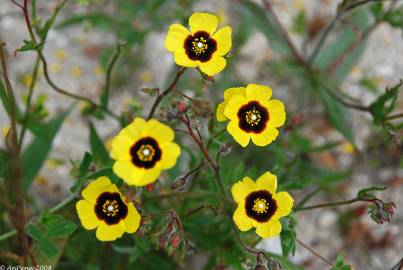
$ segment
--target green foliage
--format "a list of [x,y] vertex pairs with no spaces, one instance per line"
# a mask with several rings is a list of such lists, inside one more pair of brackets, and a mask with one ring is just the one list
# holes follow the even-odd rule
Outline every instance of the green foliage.
[[297,15],[293,18],[293,22],[291,30],[296,33],[299,34],[304,34],[307,28],[307,22],[308,24],[306,12],[304,10],[300,10]]
[[320,86],[318,86],[317,90],[322,101],[324,105],[328,116],[330,121],[335,128],[342,134],[343,134],[345,138],[352,142],[353,140],[353,135],[352,130],[349,124],[351,118],[349,115],[349,110],[344,106],[339,103],[334,101],[334,100],[327,92],[327,91]]
[[386,187],[372,187],[368,188],[362,189],[357,193],[357,199],[374,199],[377,197],[371,193],[374,191],[381,191],[386,190]]
[[23,40],[24,44],[18,49],[16,51],[18,52],[33,51],[37,50],[40,46],[42,46],[43,43],[42,43],[35,45],[35,43],[33,41]]
[[296,215],[293,213],[288,216],[284,218],[281,219],[282,226],[282,230],[280,235],[281,239],[281,243],[283,254],[283,256],[287,257],[289,255],[294,255],[296,250],[296,230],[297,222]]
[[375,124],[380,124],[384,123],[387,117],[392,113],[396,106],[396,102],[397,100],[398,94],[403,83],[403,81],[400,81],[399,83],[391,88],[386,88],[386,89],[385,93],[372,103],[370,105],[369,109],[373,116],[373,120]]
[[89,125],[89,138],[91,149],[94,159],[95,163],[102,166],[103,165],[107,165],[111,160],[109,156],[109,154],[105,147],[105,146],[98,134],[93,124],[91,122]]
[[28,225],[26,229],[26,233],[35,240],[37,241],[39,249],[47,258],[51,258],[57,255],[58,251],[56,247],[37,226],[32,223]]
[[344,261],[342,256],[340,255],[336,258],[336,262],[335,266],[334,266],[329,270],[350,270],[352,269],[350,265],[347,265]]
[[31,142],[26,148],[22,154],[21,160],[23,171],[22,169],[24,188],[27,191],[33,180],[40,170],[51,148],[54,139],[66,117],[70,113],[71,109],[69,109],[54,118],[47,123],[43,124],[38,124],[31,126],[31,130],[33,133],[34,137]]

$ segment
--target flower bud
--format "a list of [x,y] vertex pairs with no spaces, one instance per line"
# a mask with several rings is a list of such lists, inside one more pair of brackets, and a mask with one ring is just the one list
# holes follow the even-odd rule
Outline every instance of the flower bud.
[[182,191],[186,186],[188,181],[188,177],[186,176],[180,176],[172,183],[171,188],[175,190]]
[[172,236],[171,241],[172,245],[175,249],[178,246],[181,241],[181,235],[179,233],[176,233]]

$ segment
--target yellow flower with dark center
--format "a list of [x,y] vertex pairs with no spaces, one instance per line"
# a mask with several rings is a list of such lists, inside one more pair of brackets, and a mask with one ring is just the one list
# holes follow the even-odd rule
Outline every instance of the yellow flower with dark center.
[[220,28],[217,32],[218,21],[217,17],[214,15],[206,13],[193,13],[189,19],[190,33],[187,28],[179,24],[174,24],[170,26],[165,42],[165,46],[167,50],[174,53],[174,59],[177,65],[187,67],[199,67],[201,71],[211,77],[224,69],[226,65],[226,61],[224,57],[230,50],[232,46],[232,31],[231,27],[227,26]]
[[238,228],[242,231],[247,231],[254,227],[256,228],[256,233],[263,238],[272,237],[280,234],[282,228],[279,220],[280,218],[288,215],[291,211],[294,202],[291,196],[286,192],[282,192],[276,193],[277,185],[277,177],[269,172],[267,172],[260,176],[255,182],[248,177],[244,177],[242,181],[239,181],[232,186],[231,190],[233,198],[238,205],[236,210],[233,215],[233,219]]
[[133,233],[139,228],[141,217],[132,202],[126,202],[117,187],[106,177],[100,177],[92,182],[83,190],[81,194],[83,198],[76,203],[76,208],[78,216],[84,228],[90,230],[97,228],[96,233],[96,237],[102,241],[113,241],[122,236],[124,232]]
[[119,134],[113,139],[112,144],[111,157],[116,160],[113,166],[114,173],[123,179],[128,185],[143,186],[152,183],[158,178],[162,171],[173,167],[176,163],[181,151],[180,147],[173,142],[174,136],[173,130],[167,126],[154,119],[146,121],[141,118],[136,118],[133,122],[119,132]]
[[286,117],[284,105],[280,100],[270,99],[272,94],[271,88],[263,85],[249,84],[246,88],[240,87],[227,89],[224,94],[224,101],[218,105],[217,112],[217,121],[231,120],[227,126],[227,130],[238,143],[244,147],[246,147],[251,139],[254,144],[260,146],[266,146],[276,139],[279,133],[277,128],[282,126],[285,122]]

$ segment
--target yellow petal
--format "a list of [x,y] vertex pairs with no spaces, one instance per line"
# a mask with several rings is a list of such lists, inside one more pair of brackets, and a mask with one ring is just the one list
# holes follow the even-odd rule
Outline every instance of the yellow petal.
[[218,20],[216,16],[208,13],[193,13],[189,19],[189,23],[190,29],[192,33],[195,33],[199,31],[204,31],[210,34],[211,35],[216,31],[218,24]]
[[158,142],[164,144],[162,143],[170,142],[173,140],[175,135],[173,129],[168,126],[164,124],[163,124],[157,120],[153,119],[152,119],[147,122],[146,127],[146,133],[158,141]]
[[274,141],[277,137],[279,133],[277,129],[273,127],[269,126],[266,126],[265,130],[262,132],[258,134],[254,133],[251,133],[251,138],[254,144],[258,146],[265,146],[269,144]]
[[199,65],[201,71],[207,75],[210,76],[212,76],[218,73],[224,69],[226,65],[226,60],[221,56],[216,56],[212,55],[214,56],[208,62],[204,62]]
[[169,29],[168,32],[167,36],[165,40],[165,46],[167,50],[173,52],[179,49],[183,49],[185,40],[190,34],[188,30],[183,26],[179,24],[172,24]]
[[217,44],[217,49],[215,53],[220,56],[226,55],[230,50],[232,46],[232,41],[231,34],[232,36],[232,31],[231,27],[227,26],[225,26],[217,31],[212,37],[216,40]]
[[272,89],[269,87],[264,85],[250,84],[249,84],[246,89],[246,97],[250,100],[267,101],[271,98],[272,94]]
[[252,192],[256,190],[256,184],[252,179],[248,177],[244,177],[241,182],[240,180],[232,186],[231,189],[232,196],[237,203],[244,203],[245,198]]
[[227,119],[224,114],[224,110],[226,105],[227,105],[227,101],[224,101],[219,104],[218,104],[216,113],[216,117],[217,121],[222,122],[226,121]]
[[225,106],[224,113],[225,116],[229,119],[238,121],[238,112],[241,107],[245,104],[247,103],[244,95],[237,94],[232,96],[231,97],[228,101],[227,106]]
[[119,223],[114,225],[108,225],[104,222],[101,222],[98,227],[97,231],[96,232],[96,237],[101,241],[113,241],[121,237],[126,230],[126,225],[122,222]]
[[155,167],[151,169],[144,170],[144,174],[143,175],[140,179],[136,179],[134,183],[134,185],[139,186],[144,186],[149,184],[155,182],[160,175],[161,173],[161,168],[158,163],[157,163]]
[[238,121],[232,120],[231,120],[227,126],[227,130],[229,134],[233,137],[235,141],[241,145],[242,147],[246,147],[249,143],[250,137],[250,135],[239,128],[238,123]]
[[127,184],[132,185],[136,185],[136,184],[143,176],[145,172],[145,170],[141,168],[139,168],[133,165],[131,161],[116,161],[113,166],[113,172],[118,176],[124,180]]
[[282,228],[281,223],[277,220],[269,220],[268,222],[259,224],[257,227],[256,232],[260,237],[265,238],[272,237],[280,234]]
[[90,230],[94,229],[98,226],[101,221],[97,218],[96,213],[95,215],[94,205],[85,200],[79,200],[76,204],[76,209],[77,213],[82,225],[85,229]]
[[196,61],[191,60],[187,55],[184,50],[179,50],[174,53],[174,60],[177,65],[185,67],[194,67],[198,66],[198,62]]
[[283,125],[284,125],[286,118],[286,114],[284,104],[282,101],[273,99],[268,102],[269,120],[269,125],[271,125],[274,127],[279,127]]
[[121,135],[117,135],[112,141],[112,145],[111,156],[113,159],[123,161],[127,161],[131,160],[130,149],[134,143],[135,142],[126,136]]
[[277,177],[269,172],[266,172],[258,178],[256,182],[258,190],[259,189],[263,189],[268,191],[273,195],[275,194],[277,187]]
[[241,231],[247,231],[251,229],[252,227],[252,223],[251,219],[247,216],[243,206],[238,206],[233,215],[233,220],[234,222]]
[[228,100],[227,101],[233,96],[238,95],[245,95],[246,88],[244,87],[232,87],[234,88],[229,88],[224,91],[224,100]]
[[106,191],[111,192],[119,192],[118,188],[112,183],[108,177],[102,176],[93,181],[85,188],[83,190],[81,194],[83,198],[92,203],[95,203],[99,195]]
[[289,215],[293,206],[294,201],[292,197],[286,192],[280,192],[274,195],[274,200],[276,201],[277,205],[277,209],[275,215],[275,218],[273,215],[273,218],[279,219],[281,217]]
[[245,95],[245,88],[243,87],[236,87],[232,88],[229,88],[224,91],[224,101],[219,104],[217,108],[216,116],[218,121],[222,122],[227,120],[227,118],[224,113],[225,108],[230,98],[235,95]]
[[128,210],[128,214],[126,218],[124,220],[125,226],[126,224],[126,232],[130,233],[134,233],[139,228],[141,217],[137,210],[134,206],[133,203],[129,203],[128,205],[127,203]]
[[177,160],[180,155],[181,151],[180,147],[175,143],[169,143],[164,146],[162,150],[162,157],[160,163],[162,169],[169,169],[176,165]]

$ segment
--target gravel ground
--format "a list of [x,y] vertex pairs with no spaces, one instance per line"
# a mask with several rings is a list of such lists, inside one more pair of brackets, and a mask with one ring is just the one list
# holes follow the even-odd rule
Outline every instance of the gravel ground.
[[[386,147],[382,153],[370,153],[361,160],[357,160],[355,153],[346,144],[334,152],[316,157],[318,161],[325,166],[340,170],[354,164],[354,175],[340,188],[341,196],[317,197],[311,203],[352,198],[361,187],[377,185],[386,185],[390,187],[387,192],[382,193],[383,199],[396,202],[398,209],[392,222],[384,225],[377,225],[365,215],[357,221],[346,232],[340,229],[338,217],[340,213],[353,207],[348,206],[331,209],[303,212],[298,213],[298,238],[332,261],[341,252],[356,269],[389,269],[402,257],[403,245],[403,216],[400,208],[403,204],[403,171],[393,160],[393,149]],[[115,41],[112,35],[97,31],[86,32],[82,27],[74,27],[60,32],[51,29],[45,51],[53,79],[64,87],[78,93],[91,97],[98,97],[104,83],[104,74],[99,65],[98,59],[90,53],[100,47],[111,46]],[[393,29],[386,25],[380,25],[371,36],[364,54],[342,86],[343,90],[360,99],[366,104],[374,100],[375,95],[368,91],[363,91],[357,84],[364,76],[374,77],[379,89],[395,84],[403,73],[403,36],[401,30]],[[41,203],[46,206],[54,204],[67,194],[73,180],[69,175],[70,163],[61,161],[80,159],[84,149],[88,149],[87,119],[82,119],[76,109],[68,118],[54,142],[54,146],[49,158],[31,190],[32,194],[46,195]],[[144,69],[138,72],[133,72],[133,85],[129,88],[118,89],[119,95],[112,95],[111,108],[116,111],[130,98],[135,97],[147,107],[150,99],[134,90],[149,85],[163,85],[173,64],[172,56],[166,52],[163,45],[165,32],[152,32],[145,38]],[[295,102],[292,98],[292,88],[285,82],[277,82],[275,77],[258,72],[261,68],[273,55],[268,42],[260,32],[254,32],[239,53],[236,63],[237,74],[244,82],[257,82],[270,84],[276,92],[276,96],[281,99],[294,111]],[[12,79],[17,82],[14,86],[18,95],[26,94],[27,75],[35,58],[34,53],[20,53],[15,57],[11,56],[13,51],[21,45],[23,39],[27,39],[27,32],[20,15],[15,14],[18,10],[7,1],[0,1],[0,37],[6,41],[10,56],[9,60]],[[331,18],[339,1],[331,0],[324,1],[301,0],[273,1],[281,20],[287,28],[291,27],[293,16],[301,9],[306,9],[309,15],[319,13],[325,18]],[[362,150],[375,138],[368,115],[353,112],[353,129],[358,149]],[[49,88],[40,73],[39,83],[35,91],[36,96],[44,92],[48,97],[47,108],[52,115],[71,106],[71,100],[60,96]],[[332,139],[343,139],[337,132],[330,130],[324,131],[323,122],[311,126],[304,131],[319,144]],[[327,266],[299,245],[292,261],[305,265],[307,269],[323,269]],[[220,1],[201,1],[195,5],[194,10],[205,10],[213,12],[224,12],[234,3],[228,0]],[[116,132],[118,127],[113,121],[108,120],[101,123],[95,123],[101,136],[106,139]],[[281,253],[279,238],[262,241],[260,246],[274,252]],[[385,163],[381,166],[371,166],[372,154],[382,155]],[[9,126],[4,110],[0,110],[0,128]],[[40,1],[40,8],[45,16],[53,4]],[[66,14],[73,12],[80,12],[85,9],[68,4]],[[312,116],[322,115],[321,107],[311,109]],[[301,46],[302,40],[298,35],[292,35],[292,40]],[[403,109],[403,93],[401,93],[399,107]],[[301,198],[305,194],[295,193],[296,198]],[[236,19],[227,14],[227,20]]]

